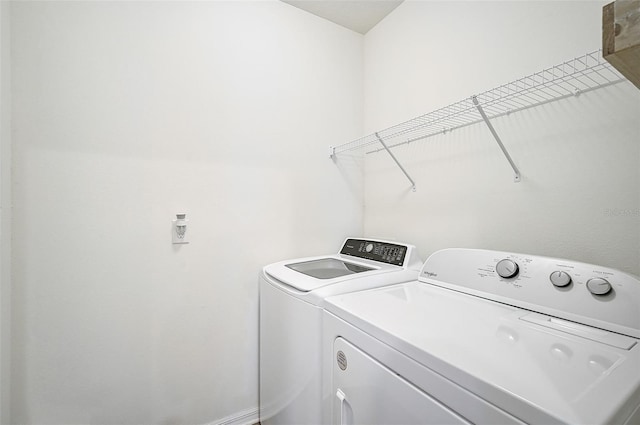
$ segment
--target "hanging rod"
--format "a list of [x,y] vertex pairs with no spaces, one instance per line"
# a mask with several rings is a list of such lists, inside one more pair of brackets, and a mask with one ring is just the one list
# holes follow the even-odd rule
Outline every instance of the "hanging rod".
[[[480,104],[487,117],[491,119],[583,93],[622,82],[627,80],[602,57],[602,50],[597,50],[479,94],[475,96]],[[330,152],[331,156],[358,149],[365,149],[368,154],[385,150],[385,146],[380,149],[378,137],[385,140],[387,149],[425,139],[432,136],[485,121],[471,99],[467,98],[463,100],[380,131],[331,148]]]

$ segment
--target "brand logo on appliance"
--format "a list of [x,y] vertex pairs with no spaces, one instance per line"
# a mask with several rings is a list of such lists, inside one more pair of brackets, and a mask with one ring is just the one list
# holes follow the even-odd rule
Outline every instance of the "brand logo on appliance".
[[427,271],[424,271],[424,274],[430,277],[437,277],[438,275],[439,274]]

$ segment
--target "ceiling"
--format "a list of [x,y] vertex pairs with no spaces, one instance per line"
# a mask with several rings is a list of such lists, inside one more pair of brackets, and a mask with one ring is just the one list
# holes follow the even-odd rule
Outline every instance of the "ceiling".
[[359,33],[364,34],[372,28],[399,5],[404,0],[281,0],[284,2]]

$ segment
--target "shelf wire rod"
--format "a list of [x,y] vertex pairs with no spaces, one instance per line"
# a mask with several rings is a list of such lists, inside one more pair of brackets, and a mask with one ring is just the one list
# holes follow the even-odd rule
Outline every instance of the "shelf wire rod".
[[540,88],[542,89],[550,91],[555,93],[559,95],[563,95],[564,94],[557,90],[558,85],[557,84],[558,82],[556,81],[554,82],[550,82],[542,87]]
[[[575,96],[575,93],[568,93],[563,96],[550,98],[544,101],[539,102],[528,106],[524,108],[514,111],[515,112],[519,112],[519,111],[543,105]],[[615,81],[601,85],[597,87],[588,87],[581,91],[581,93],[585,93],[601,88],[616,84],[624,80]]]
[[621,79],[622,77],[619,73],[615,72],[614,71],[612,67],[601,67],[594,69],[594,73],[595,73],[606,80],[606,81],[610,81],[613,79]]
[[507,97],[503,99],[499,102],[493,103],[489,103],[489,105],[507,103],[511,106],[516,105],[520,108],[529,106],[539,102],[548,99],[539,95],[534,92],[524,92],[518,94]]
[[582,71],[578,74],[583,77],[591,81],[594,85],[598,85],[599,83],[599,82],[592,78],[591,74],[595,72],[590,72]]
[[[446,129],[447,132],[453,131],[464,127],[474,125],[478,123],[483,121],[481,117],[471,117],[467,120],[462,120],[456,123],[449,123]],[[424,133],[418,136],[416,136],[404,142],[394,144],[389,146],[390,148],[404,144],[413,143],[413,142],[428,138],[437,134],[442,134],[442,129],[438,127],[438,129]],[[381,151],[383,149],[379,149],[366,153],[372,153]]]
[[444,127],[449,127],[458,126],[466,122],[468,122],[469,118],[472,118],[472,116],[461,116],[459,117],[455,116],[457,117],[452,117],[446,122]]
[[516,182],[520,182],[521,178],[520,172],[506,149],[503,144],[501,140],[490,121],[484,112],[481,105],[478,101],[476,96],[472,96],[472,100],[489,129],[512,168],[515,174],[514,181]]
[[574,90],[578,90],[579,89],[575,86],[570,78],[565,76],[561,82],[561,84],[565,84],[571,86]]
[[[602,67],[595,68],[594,71],[599,74],[604,75],[602,73],[615,78],[620,78],[620,74],[611,67],[613,66],[600,66]],[[610,77],[606,77],[604,78],[608,78]]]
[[539,101],[541,100],[540,96],[535,96],[535,94],[521,93],[521,94],[509,96],[504,98],[501,102],[497,103],[490,103],[490,105],[499,105],[502,103],[507,103],[509,107],[513,108],[513,105],[517,105],[519,107],[523,107]]
[[[505,102],[510,101],[518,103],[521,103],[521,98],[525,98],[526,101],[532,101],[532,96],[536,102],[543,101],[548,101],[549,99],[554,97],[554,94],[562,94],[563,98],[567,94],[575,94],[577,90],[582,91],[590,89],[591,86],[576,78],[575,81],[580,83],[580,85],[573,83],[569,80],[566,79],[569,77],[563,77],[561,81],[557,81],[558,89],[553,90],[553,94],[549,92],[547,85],[549,84],[538,87],[544,95],[544,96],[531,91],[531,87],[519,94],[518,98],[503,99]],[[611,78],[607,78],[598,70],[594,70],[604,78],[607,83],[611,82]],[[601,85],[602,83],[594,80],[593,78],[589,77],[590,81],[597,85]],[[614,75],[616,83],[621,78]]]
[[446,120],[465,112],[471,108],[465,108],[463,111],[461,108],[460,112],[451,113],[447,114],[442,109],[434,112],[430,114],[426,121],[416,125],[412,128],[402,131],[395,132],[390,134],[385,134],[386,139],[397,137],[407,133],[418,131],[428,126],[434,125],[445,122]]
[[527,99],[528,94],[524,94],[517,97],[510,98],[506,98],[502,103],[506,104],[506,109],[514,109],[527,106],[534,102],[536,102],[540,99]]
[[550,83],[547,83],[535,88],[535,91],[528,92],[527,95],[543,97],[545,100],[553,97],[557,95],[561,96],[566,94],[556,89],[557,85],[554,85]]
[[419,128],[417,128],[415,133],[419,133],[431,127],[435,127],[439,130],[445,129],[451,127],[452,125],[456,125],[465,121],[465,116],[469,113],[458,113],[460,114],[450,115],[445,117],[441,117],[441,119],[435,120],[427,125],[423,125]]
[[519,94],[517,97],[510,98],[506,100],[520,105],[522,107],[526,107],[548,100],[548,96],[544,96],[538,91],[530,91]]
[[586,56],[577,58],[577,61],[582,65],[582,69],[579,71],[582,73],[588,72],[589,68],[587,60],[588,55],[584,55]]
[[[407,122],[408,126],[397,125],[378,133],[384,133],[380,136],[387,139],[397,137],[410,132],[425,125],[441,120],[444,108],[440,109],[442,110],[435,111],[431,113],[426,116],[422,116],[414,119]],[[415,124],[416,120],[420,122],[420,124]],[[432,116],[437,115],[435,119]]]
[[[568,93],[561,97],[555,97],[546,99],[527,105],[524,107],[512,110],[507,113],[519,112],[523,110],[543,105],[549,103],[575,96],[575,93]],[[620,79],[595,87],[588,87],[581,91],[583,93],[587,92],[612,85],[625,81],[620,78]],[[506,115],[506,113],[502,113],[503,114],[495,115],[491,118],[497,118],[497,117]]]
[[612,79],[616,79],[621,78],[610,70],[612,69],[604,68],[600,68],[602,69],[598,69],[594,70],[595,73],[606,81],[611,81]]
[[416,192],[416,185],[413,179],[412,179],[404,168],[382,139],[376,131],[375,135],[378,140],[396,163],[401,170],[405,175],[412,185],[412,191]]
[[340,145],[333,148],[333,155],[340,153],[362,148],[369,146],[378,142],[375,139],[371,140],[366,140],[371,138],[369,135],[364,137],[360,138],[346,144]]
[[[518,90],[514,90],[509,94],[502,97],[491,102],[486,103],[493,103],[493,102],[497,103],[501,102],[506,99],[517,99],[525,95],[530,95],[535,96],[536,90],[541,86],[529,86]],[[484,98],[481,95],[477,97]]]
[[[387,144],[390,149],[401,145],[413,143],[413,142],[428,138],[438,134],[442,134],[442,129],[438,127],[438,129],[426,132],[420,135],[404,141],[391,144]],[[447,127],[447,131],[452,131],[468,126],[476,124],[483,121],[481,117],[477,117],[471,121],[463,121],[458,125],[454,125]],[[384,148],[380,148],[365,152],[368,154],[376,153],[384,150]]]
[[575,64],[575,60],[574,59],[573,63],[567,62],[567,66],[570,66],[571,68],[571,75],[576,77],[575,79],[576,81],[580,81],[581,83],[583,82],[579,80],[580,73],[583,72],[577,68]]

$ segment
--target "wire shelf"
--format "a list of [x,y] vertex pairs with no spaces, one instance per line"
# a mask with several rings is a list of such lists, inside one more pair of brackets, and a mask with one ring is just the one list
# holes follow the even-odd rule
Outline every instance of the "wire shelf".
[[481,114],[473,101],[475,97],[490,120],[491,119],[583,93],[625,81],[624,77],[603,58],[601,50],[597,50],[558,65],[495,88],[402,123],[338,146],[331,147],[333,154],[360,149],[369,148],[367,154],[385,150],[380,144],[380,139],[386,141],[389,149],[484,121]]

